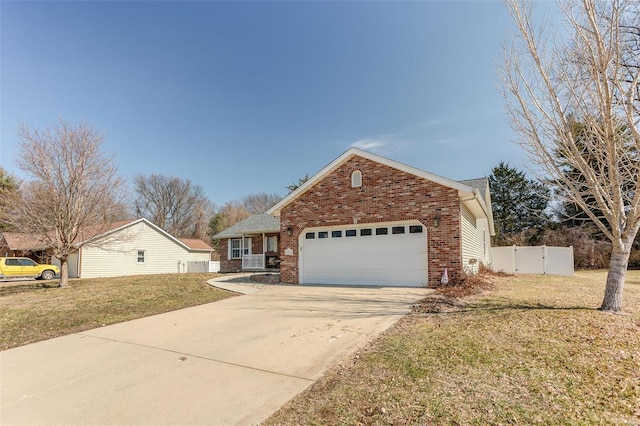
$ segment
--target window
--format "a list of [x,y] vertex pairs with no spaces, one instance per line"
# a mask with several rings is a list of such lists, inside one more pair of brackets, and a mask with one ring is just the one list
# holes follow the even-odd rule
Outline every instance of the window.
[[360,229],[360,235],[363,236],[371,236],[372,234],[372,229],[370,228]]
[[8,258],[5,260],[5,264],[8,266],[20,266],[20,264],[19,259],[14,259]]
[[392,228],[392,234],[404,234],[405,232],[405,227],[403,226],[395,226],[393,227]]
[[422,233],[423,231],[423,230],[422,226],[418,225],[413,225],[409,227],[409,232],[412,233]]
[[351,175],[351,184],[352,188],[358,188],[362,187],[362,174],[359,170],[355,170]]
[[376,235],[387,235],[388,233],[388,228],[384,227],[386,228],[376,228]]
[[33,260],[26,258],[22,259],[19,259],[20,262],[22,266],[32,267],[37,265],[36,264]]
[[244,241],[244,246],[241,238],[233,239],[230,240],[229,249],[229,259],[241,259],[245,255],[251,254],[251,238],[245,236]]
[[272,252],[277,252],[278,250],[278,240],[277,236],[268,236],[267,239],[267,251]]
[[137,253],[137,263],[145,263],[145,251],[143,250],[138,250]]
[[342,231],[340,230],[336,230],[331,232],[331,237],[334,238],[338,238],[342,237]]
[[314,239],[315,237],[315,233],[313,232],[308,232],[307,234],[306,232],[305,239]]
[[318,232],[318,238],[322,239],[324,238],[328,238],[328,232]]
[[346,230],[345,232],[345,236],[348,237],[355,237],[357,234],[356,230]]

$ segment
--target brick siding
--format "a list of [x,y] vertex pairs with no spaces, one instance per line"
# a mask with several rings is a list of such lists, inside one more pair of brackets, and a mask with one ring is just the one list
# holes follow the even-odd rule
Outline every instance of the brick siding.
[[[303,229],[311,227],[398,221],[403,220],[417,220],[427,227],[428,261],[428,286],[436,286],[444,270],[448,269],[450,279],[457,277],[461,271],[461,237],[460,204],[457,191],[388,166],[355,155],[284,207],[281,212],[280,266],[282,283],[299,284],[298,263],[298,238]],[[362,187],[351,188],[351,173],[356,170],[362,171]],[[434,226],[434,216],[439,216],[438,227]],[[284,254],[287,248],[293,251],[292,255]],[[292,229],[292,235],[288,236],[288,228]]]
[[[220,242],[220,272],[224,273],[235,272],[240,272],[242,269],[242,259],[228,259],[229,252],[228,249],[230,243],[230,239],[222,239]],[[245,235],[252,238],[252,246],[251,250],[252,254],[258,254],[263,253],[263,241],[262,234],[255,235]],[[278,234],[269,233],[264,236],[274,236]]]

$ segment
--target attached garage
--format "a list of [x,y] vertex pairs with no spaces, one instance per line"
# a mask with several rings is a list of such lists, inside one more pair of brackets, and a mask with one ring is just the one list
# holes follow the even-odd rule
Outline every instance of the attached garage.
[[427,266],[427,228],[417,221],[364,224],[329,227],[307,228],[299,236],[299,262],[301,283],[312,284],[383,285],[388,286],[405,286],[422,287],[427,286],[428,275]]

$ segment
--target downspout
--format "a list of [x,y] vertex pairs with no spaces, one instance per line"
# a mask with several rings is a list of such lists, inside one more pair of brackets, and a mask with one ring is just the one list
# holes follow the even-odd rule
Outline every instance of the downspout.
[[82,268],[81,269],[82,261],[82,253],[83,247],[80,247],[78,251],[78,259],[76,267],[77,267],[77,274],[76,274],[78,278],[81,278],[81,274]]

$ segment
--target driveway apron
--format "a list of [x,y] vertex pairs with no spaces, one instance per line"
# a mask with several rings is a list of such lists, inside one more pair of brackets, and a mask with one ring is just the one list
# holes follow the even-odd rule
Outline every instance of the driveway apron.
[[413,288],[354,288],[330,286],[278,286],[261,292],[100,328],[0,352],[0,425],[198,425],[257,424],[320,377],[326,369],[348,356],[395,322],[430,290]]

